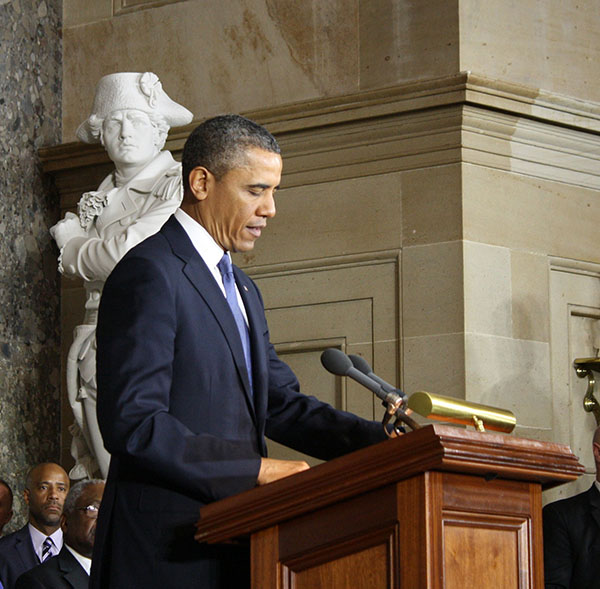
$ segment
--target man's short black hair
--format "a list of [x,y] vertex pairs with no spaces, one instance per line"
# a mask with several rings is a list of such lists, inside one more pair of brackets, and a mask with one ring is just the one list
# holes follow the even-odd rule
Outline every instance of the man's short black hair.
[[190,135],[185,144],[182,157],[183,185],[185,191],[189,190],[189,174],[194,168],[201,166],[207,169],[219,180],[230,170],[244,164],[244,154],[249,147],[255,147],[278,154],[282,153],[280,147],[272,134],[260,125],[244,117],[234,114],[227,114],[208,119],[198,126]]

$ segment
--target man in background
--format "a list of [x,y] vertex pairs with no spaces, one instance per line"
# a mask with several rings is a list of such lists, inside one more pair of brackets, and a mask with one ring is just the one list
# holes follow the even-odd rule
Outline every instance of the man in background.
[[60,525],[64,502],[70,486],[67,474],[62,467],[54,463],[42,463],[32,468],[27,476],[24,497],[29,509],[28,523],[21,529],[0,539],[0,581],[5,589],[13,589],[18,577],[25,572],[59,553],[63,543],[63,535]]
[[0,479],[0,534],[1,536],[4,526],[11,520],[13,513],[12,509],[13,499],[13,494],[11,489],[6,480]]
[[61,525],[64,540],[63,547],[59,554],[54,558],[49,559],[20,576],[16,584],[16,589],[88,589],[92,552],[94,543],[97,517],[104,490],[104,481],[97,479],[77,482],[70,491],[65,502]]
[[589,490],[569,498],[550,503],[543,510],[545,589],[592,589],[600,586],[600,426],[593,435],[593,452],[596,468],[596,479]]

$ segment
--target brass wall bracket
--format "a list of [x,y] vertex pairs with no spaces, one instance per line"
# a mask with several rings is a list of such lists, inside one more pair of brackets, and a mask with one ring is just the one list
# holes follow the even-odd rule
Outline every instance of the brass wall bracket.
[[588,379],[588,385],[586,393],[583,400],[583,406],[585,411],[594,415],[597,425],[600,426],[600,404],[594,394],[596,381],[595,372],[600,374],[600,358],[576,358],[573,364],[578,377]]

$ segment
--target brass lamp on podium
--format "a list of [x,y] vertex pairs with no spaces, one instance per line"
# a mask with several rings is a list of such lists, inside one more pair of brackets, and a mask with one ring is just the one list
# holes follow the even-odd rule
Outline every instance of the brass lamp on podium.
[[508,433],[512,432],[516,424],[516,419],[513,413],[507,410],[470,402],[463,400],[422,391],[412,393],[408,400],[408,408],[424,418],[464,425],[471,425],[481,432],[488,430],[498,431]]

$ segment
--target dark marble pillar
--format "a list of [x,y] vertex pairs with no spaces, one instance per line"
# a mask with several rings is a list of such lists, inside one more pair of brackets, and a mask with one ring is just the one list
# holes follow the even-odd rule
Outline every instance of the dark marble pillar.
[[60,454],[60,416],[59,285],[56,267],[57,252],[47,230],[58,220],[58,197],[48,178],[42,175],[37,148],[59,143],[61,138],[61,56],[62,0],[0,0],[0,334],[0,476],[10,483],[15,493],[15,516],[5,532],[12,531],[25,522],[26,509],[22,496],[25,474],[31,465],[44,461],[58,461]]

